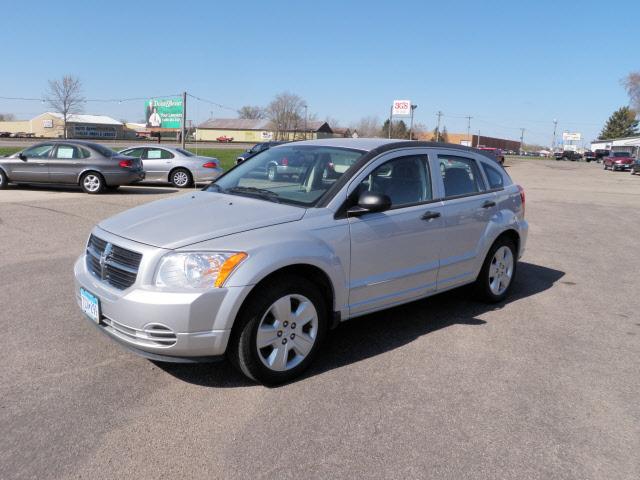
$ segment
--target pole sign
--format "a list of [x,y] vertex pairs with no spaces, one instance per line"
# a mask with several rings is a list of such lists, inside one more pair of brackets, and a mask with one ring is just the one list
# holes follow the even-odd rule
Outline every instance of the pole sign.
[[183,98],[175,97],[177,98],[159,98],[151,99],[145,102],[145,112],[146,128],[179,129],[182,127],[183,104]]
[[394,100],[392,108],[392,116],[399,115],[411,115],[411,100]]
[[581,133],[579,133],[563,132],[562,139],[563,137],[563,141],[580,141],[581,139]]

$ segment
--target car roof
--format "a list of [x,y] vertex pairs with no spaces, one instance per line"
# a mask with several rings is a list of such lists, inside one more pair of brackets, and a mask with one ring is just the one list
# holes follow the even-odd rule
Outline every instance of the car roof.
[[475,148],[455,144],[439,142],[376,138],[331,138],[327,139],[323,139],[293,142],[282,146],[277,146],[272,148],[282,148],[290,146],[309,146],[346,148],[358,150],[365,152],[372,152],[375,150],[380,153],[398,148],[432,148],[447,149],[479,154],[495,163],[495,157],[488,152]]

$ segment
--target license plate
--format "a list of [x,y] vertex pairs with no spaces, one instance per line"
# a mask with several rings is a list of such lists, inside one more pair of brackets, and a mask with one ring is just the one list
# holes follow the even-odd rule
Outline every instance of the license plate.
[[98,324],[100,320],[100,312],[99,299],[94,295],[89,292],[83,288],[80,288],[81,302],[81,308],[83,312],[92,320]]

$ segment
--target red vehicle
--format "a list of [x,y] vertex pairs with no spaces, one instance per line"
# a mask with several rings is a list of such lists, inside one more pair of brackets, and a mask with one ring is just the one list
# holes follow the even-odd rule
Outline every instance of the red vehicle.
[[502,165],[504,165],[504,159],[505,161],[504,155],[501,149],[497,148],[488,147],[480,146],[478,149],[492,154],[495,157],[496,161]]
[[603,157],[603,163],[604,169],[611,169],[612,171],[623,170],[630,170],[634,164],[635,160],[629,152],[619,151],[610,151],[608,156]]
[[228,137],[225,135],[224,135],[217,138],[217,142],[224,143],[232,142],[235,139],[232,137]]

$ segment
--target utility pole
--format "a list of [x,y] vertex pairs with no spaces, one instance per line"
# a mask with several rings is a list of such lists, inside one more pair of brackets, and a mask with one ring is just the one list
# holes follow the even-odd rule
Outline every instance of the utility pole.
[[554,126],[551,150],[553,154],[555,152],[556,136],[557,122],[558,124],[557,119],[554,119],[553,122]]
[[414,115],[414,110],[419,106],[411,104],[411,116],[410,123],[409,136],[409,140],[412,140],[412,134]]
[[520,146],[520,151],[521,155],[523,151],[523,146],[524,144],[523,139],[524,141],[524,136],[525,128],[521,128]]
[[471,116],[464,117],[468,119],[467,131],[467,136],[469,144],[468,146],[473,146],[472,143],[472,139],[470,135],[470,122],[473,117],[472,116]]
[[440,121],[443,114],[441,111],[438,111],[436,115],[437,115],[437,124],[436,137],[436,141],[439,142],[440,140]]
[[182,121],[181,144],[182,149],[185,149],[186,137],[186,117],[187,113],[186,111],[187,107],[186,102],[187,95],[186,91],[184,91],[182,96],[183,102]]
[[393,103],[390,109],[389,121],[388,128],[388,138],[391,139],[392,125],[393,106]]
[[479,129],[478,131],[478,139],[476,147],[479,148],[480,146],[480,137],[481,133]]
[[305,121],[304,126],[305,132],[304,137],[306,141],[307,139],[307,135],[308,129],[307,125],[308,113],[307,115],[308,109],[308,105],[306,104],[304,104],[305,114]]

